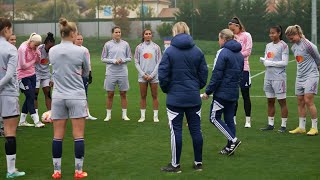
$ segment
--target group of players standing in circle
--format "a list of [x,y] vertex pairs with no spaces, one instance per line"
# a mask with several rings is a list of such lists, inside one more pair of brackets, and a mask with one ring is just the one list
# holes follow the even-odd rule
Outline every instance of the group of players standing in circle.
[[[34,33],[18,49],[8,42],[12,38],[12,25],[9,20],[1,17],[0,22],[0,90],[0,114],[3,119],[7,162],[7,178],[11,178],[26,175],[15,168],[16,150],[16,126],[30,126],[41,127],[46,126],[40,120],[37,109],[38,105],[37,98],[40,86],[43,90],[47,109],[52,111],[54,134],[52,145],[52,151],[54,171],[52,178],[57,179],[62,178],[61,171],[62,145],[67,119],[71,119],[73,132],[75,159],[75,178],[86,178],[88,174],[82,170],[85,150],[84,135],[85,119],[97,119],[89,114],[87,93],[88,86],[92,81],[89,49],[82,46],[83,38],[78,32],[76,25],[63,18],[59,20],[62,42],[56,46],[52,33],[48,33],[43,45],[40,35]],[[138,122],[145,122],[147,88],[150,86],[154,111],[153,122],[159,122],[157,89],[159,83],[163,92],[167,94],[167,111],[171,133],[171,139],[172,161],[160,170],[167,172],[180,172],[180,159],[182,144],[182,118],[186,114],[195,152],[194,169],[198,171],[202,170],[202,149],[203,143],[201,129],[201,107],[200,90],[205,87],[208,75],[207,65],[203,53],[194,43],[187,25],[183,22],[178,22],[173,27],[173,37],[171,45],[164,53],[162,58],[160,47],[152,41],[152,31],[148,29],[142,32],[142,42],[136,48],[134,57],[137,70],[141,99],[140,104],[141,116]],[[213,98],[210,110],[210,122],[218,128],[227,139],[227,145],[218,153],[232,156],[241,142],[236,136],[236,113],[240,87],[243,99],[246,118],[245,127],[251,128],[251,103],[249,90],[251,85],[249,59],[252,47],[252,37],[245,29],[239,18],[235,17],[228,22],[229,29],[222,30],[219,34],[219,44],[221,48],[217,53],[214,63],[211,79],[205,91],[201,96],[205,101],[211,93]],[[289,132],[294,134],[299,133],[306,133],[306,107],[311,114],[312,126],[307,135],[317,135],[317,110],[314,103],[314,96],[318,91],[320,58],[317,47],[304,37],[301,26],[295,25],[287,27],[285,34],[290,42],[294,43],[292,49],[297,62],[297,72],[295,92],[298,98],[299,127]],[[260,60],[266,68],[264,90],[268,99],[268,125],[260,130],[274,130],[275,102],[276,97],[280,105],[282,121],[279,131],[285,133],[288,114],[286,102],[286,67],[288,63],[289,53],[288,46],[282,39],[282,26],[275,26],[270,28],[269,34],[271,41],[266,47],[265,54]],[[131,50],[129,44],[121,38],[121,28],[117,26],[112,29],[112,40],[106,42],[103,48],[101,58],[102,62],[106,64],[104,87],[107,92],[107,109],[105,121],[110,121],[115,87],[119,86],[122,109],[122,119],[128,122],[126,93],[129,89],[128,71],[127,63],[131,61]],[[19,123],[17,118],[20,114],[18,84],[25,97]],[[27,123],[26,118],[29,112],[35,124]],[[52,78],[50,74],[49,62],[52,66]],[[224,113],[224,122],[220,119]],[[53,87],[52,98],[50,88]]]

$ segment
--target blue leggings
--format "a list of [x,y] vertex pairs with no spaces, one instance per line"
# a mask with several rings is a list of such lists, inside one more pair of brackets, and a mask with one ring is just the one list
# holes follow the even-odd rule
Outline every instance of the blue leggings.
[[23,104],[22,109],[22,113],[28,114],[28,112],[31,114],[35,114],[35,103],[34,105],[35,97],[36,77],[36,75],[33,75],[28,77],[22,78],[21,83],[23,84],[20,84],[20,89],[24,94],[26,98]]

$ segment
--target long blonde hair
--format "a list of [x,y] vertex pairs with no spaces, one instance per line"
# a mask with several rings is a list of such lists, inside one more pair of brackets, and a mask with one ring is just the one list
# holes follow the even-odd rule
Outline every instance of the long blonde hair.
[[305,37],[301,28],[299,25],[291,25],[293,26],[288,26],[285,32],[285,34],[288,38],[288,36],[296,35],[298,34],[301,38],[305,38]]
[[188,25],[184,22],[178,22],[173,26],[172,31],[173,36],[177,36],[175,35],[183,33],[190,35],[190,31]]

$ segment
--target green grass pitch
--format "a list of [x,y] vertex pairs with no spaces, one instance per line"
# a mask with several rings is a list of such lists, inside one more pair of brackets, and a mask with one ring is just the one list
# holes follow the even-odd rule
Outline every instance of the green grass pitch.
[[[106,114],[105,105],[106,93],[103,86],[105,66],[100,60],[100,53],[105,40],[99,40],[86,38],[85,45],[92,53],[93,84],[89,85],[89,105],[92,116],[98,117],[98,121],[87,121],[85,136],[85,151],[84,170],[88,172],[88,180],[123,179],[266,179],[320,179],[320,157],[319,153],[320,145],[319,136],[311,137],[304,135],[292,135],[287,133],[281,134],[276,131],[280,126],[281,122],[278,103],[276,104],[275,131],[262,132],[258,129],[267,124],[267,100],[264,96],[263,87],[264,74],[258,75],[252,79],[251,97],[252,105],[252,128],[244,129],[244,114],[242,98],[240,98],[237,119],[237,135],[243,143],[232,157],[218,155],[218,151],[225,145],[226,139],[209,121],[209,109],[211,101],[203,101],[202,112],[202,129],[204,141],[203,152],[204,171],[195,173],[192,168],[193,158],[192,142],[187,127],[183,127],[183,146],[181,160],[182,174],[169,174],[160,172],[160,167],[170,162],[170,139],[165,103],[166,96],[159,90],[159,123],[154,123],[152,119],[153,115],[150,90],[148,93],[146,121],[142,123],[137,122],[140,116],[140,109],[139,104],[140,96],[136,70],[133,61],[128,64],[130,88],[128,92],[128,116],[132,120],[127,122],[121,120],[121,110],[119,92],[114,98],[112,113],[112,121],[103,123]],[[26,176],[17,179],[26,180],[41,180],[50,179],[53,171],[51,155],[51,145],[53,134],[51,124],[41,129],[26,127],[19,128],[17,132],[17,168],[26,172]],[[298,126],[297,101],[294,95],[294,87],[296,68],[296,64],[294,60],[287,67],[288,86],[287,99],[289,114],[287,126],[290,130]],[[74,160],[73,141],[70,124],[69,123],[63,144],[62,173],[63,179],[72,179],[74,171]],[[254,43],[253,54],[250,58],[251,76],[255,75],[265,70],[264,66],[259,61],[259,57],[263,55],[265,43]],[[211,66],[218,46],[216,41],[197,41],[197,43],[206,54],[207,63]],[[6,165],[4,147],[4,138],[0,146],[0,179],[5,179]],[[45,110],[43,94],[39,94],[39,111],[40,116]],[[133,52],[139,41],[129,41]],[[315,99],[316,107],[320,108],[320,98],[316,95]],[[312,125],[308,115],[307,124],[307,130]],[[25,100],[21,94],[21,103]],[[26,119],[31,122],[30,116]],[[209,68],[210,73],[213,68]]]

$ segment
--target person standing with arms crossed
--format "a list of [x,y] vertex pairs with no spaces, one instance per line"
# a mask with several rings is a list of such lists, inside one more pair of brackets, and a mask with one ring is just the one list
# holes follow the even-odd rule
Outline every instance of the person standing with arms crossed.
[[113,39],[105,43],[104,47],[103,47],[101,59],[103,63],[106,63],[106,77],[104,83],[104,87],[107,92],[107,113],[106,118],[103,120],[107,122],[107,121],[111,120],[111,113],[113,101],[115,86],[118,85],[119,87],[121,100],[122,112],[122,119],[126,121],[130,120],[127,115],[127,100],[126,93],[129,89],[128,70],[127,63],[131,61],[131,52],[129,44],[125,41],[121,39],[121,29],[118,25],[112,28],[112,37]]
[[18,55],[16,47],[15,47],[7,41],[10,37],[12,33],[12,23],[7,19],[0,17],[0,81],[0,115],[3,119],[4,124],[5,146],[4,145],[6,155],[7,167],[7,171],[6,178],[13,178],[25,175],[25,172],[20,172],[15,168],[16,162],[16,131],[18,123],[19,109],[19,96],[17,76],[17,69]]
[[51,178],[60,179],[61,175],[62,142],[64,138],[68,118],[71,119],[74,142],[75,164],[75,171],[74,178],[79,179],[87,177],[87,173],[83,171],[84,152],[85,152],[84,136],[85,124],[87,115],[87,101],[82,76],[89,77],[89,65],[86,52],[83,48],[73,44],[77,36],[77,28],[75,23],[69,22],[64,18],[60,18],[59,22],[60,26],[60,34],[62,39],[61,43],[53,47],[49,52],[49,58],[52,65],[53,77],[54,87],[53,85],[52,102],[52,113],[54,136],[52,143],[52,153],[54,172]]
[[140,102],[140,106],[141,116],[138,122],[144,122],[145,120],[146,104],[146,100],[148,84],[150,84],[150,87],[153,100],[153,104],[154,114],[153,118],[154,122],[159,122],[158,115],[158,71],[159,64],[161,60],[161,50],[159,46],[152,41],[152,31],[148,29],[143,31],[142,36],[143,36],[142,41],[136,48],[135,53],[135,65],[138,71],[139,75],[138,82],[139,82],[141,98]]
[[298,103],[299,125],[300,126],[288,133],[295,134],[302,134],[306,133],[306,109],[308,109],[311,117],[312,125],[311,129],[307,133],[307,135],[313,136],[318,134],[318,129],[317,125],[318,121],[317,109],[314,103],[314,96],[318,93],[319,77],[320,59],[320,55],[318,51],[317,46],[312,43],[307,39],[306,39],[300,26],[298,25],[294,25],[288,27],[285,32],[287,39],[292,43],[294,43],[291,49],[294,55],[297,62],[297,69],[295,89],[295,93],[297,97]]
[[[241,92],[243,98],[245,114],[246,115],[245,128],[250,128],[251,126],[251,103],[250,94],[251,80],[250,75],[249,56],[251,55],[252,45],[252,38],[250,33],[246,32],[244,25],[243,25],[238,17],[233,17],[228,24],[229,29],[233,32],[235,36],[235,40],[239,42],[241,44],[242,48],[241,52],[244,57],[244,68],[243,73],[242,80],[240,84]],[[234,121],[236,125],[236,115],[238,107],[238,102],[237,100],[236,104],[234,116]]]

